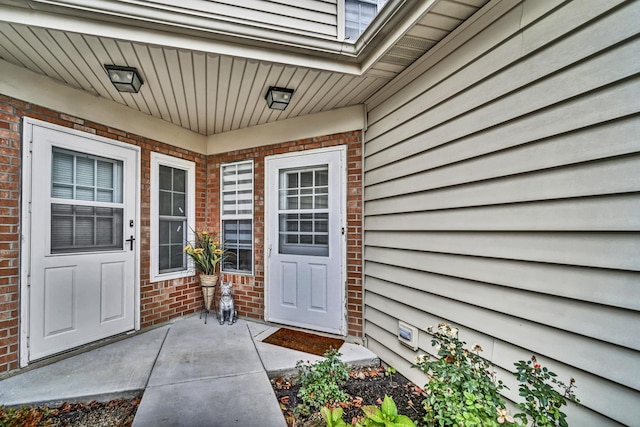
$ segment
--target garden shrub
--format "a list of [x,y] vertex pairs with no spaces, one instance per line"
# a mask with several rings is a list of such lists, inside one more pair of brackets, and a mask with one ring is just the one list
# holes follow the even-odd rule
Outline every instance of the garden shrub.
[[345,401],[349,398],[340,388],[349,377],[347,365],[340,360],[341,353],[338,350],[332,349],[325,353],[324,358],[312,364],[308,362],[298,361],[296,365],[297,372],[296,382],[300,384],[298,396],[303,402],[296,407],[296,411],[301,415],[308,415],[312,412],[316,411],[326,404]]

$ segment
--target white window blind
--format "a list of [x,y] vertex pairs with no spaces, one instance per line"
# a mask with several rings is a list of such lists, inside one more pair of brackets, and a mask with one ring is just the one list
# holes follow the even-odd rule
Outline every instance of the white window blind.
[[250,273],[253,268],[253,163],[253,161],[242,162],[222,165],[221,170],[221,179],[222,205],[221,209],[222,225],[222,238],[225,248],[225,254],[222,265],[223,271]]
[[223,216],[246,216],[251,217],[253,212],[253,162],[244,162],[222,166],[222,196],[223,194],[222,213]]

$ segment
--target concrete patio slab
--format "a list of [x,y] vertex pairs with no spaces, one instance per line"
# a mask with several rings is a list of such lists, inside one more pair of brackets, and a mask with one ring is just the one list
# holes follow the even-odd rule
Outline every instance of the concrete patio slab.
[[[158,426],[266,426],[282,427],[286,425],[268,377],[294,373],[297,360],[314,361],[321,357],[260,342],[279,328],[242,319],[233,325],[219,325],[213,318],[206,324],[197,315],[187,318],[179,319],[168,325],[115,342],[104,346],[0,381],[0,405],[43,404],[58,405],[63,402],[102,400],[131,396],[145,390],[134,420],[135,427]],[[378,365],[380,360],[363,346],[346,343],[340,349],[344,361],[352,365]]]
[[240,320],[233,325],[204,324],[203,320],[193,317],[173,325],[166,339],[135,417],[134,426],[286,426],[285,422],[269,380],[256,350],[246,321]]
[[151,387],[147,388],[133,423],[133,427],[200,426],[225,427],[230,426],[255,427],[286,427],[285,421],[265,371],[258,372]]
[[219,325],[215,320],[204,325],[204,321],[195,316],[175,323],[168,334],[165,343],[160,353],[149,382],[149,386],[155,386],[195,380],[263,371],[263,367],[247,328],[247,322],[241,319],[233,325]]
[[99,400],[107,401],[117,397],[133,396],[145,389],[159,351],[169,330],[169,325],[121,340],[69,358],[16,375],[0,381],[0,405],[13,406],[25,404],[43,404],[58,405],[64,402]]

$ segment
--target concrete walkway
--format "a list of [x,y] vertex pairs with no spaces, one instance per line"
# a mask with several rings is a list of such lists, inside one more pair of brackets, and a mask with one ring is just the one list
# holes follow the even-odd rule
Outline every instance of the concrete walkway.
[[[33,370],[0,381],[0,405],[43,404],[58,405],[63,402],[99,400],[104,401],[119,397],[128,397],[144,392],[133,426],[286,426],[268,378],[294,372],[296,360],[318,360],[316,356],[260,342],[279,328],[240,319],[235,325],[218,325],[214,318],[207,323],[194,316]],[[354,344],[344,344],[341,350],[344,360],[351,364],[369,365],[379,363],[375,355],[365,348]]]

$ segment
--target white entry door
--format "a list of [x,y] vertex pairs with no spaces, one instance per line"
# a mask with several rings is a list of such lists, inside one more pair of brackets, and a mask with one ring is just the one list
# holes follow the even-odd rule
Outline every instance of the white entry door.
[[269,222],[267,257],[268,267],[266,317],[270,321],[321,331],[341,334],[345,333],[344,304],[345,281],[344,276],[345,254],[344,219],[345,181],[345,150],[341,147],[266,158],[267,188],[266,213]]
[[31,129],[33,141],[31,159],[31,211],[29,241],[30,262],[29,299],[29,361],[39,359],[135,328],[135,273],[136,251],[135,237],[138,151],[124,146],[107,143],[104,139],[86,137],[77,132],[46,126],[33,125]]

